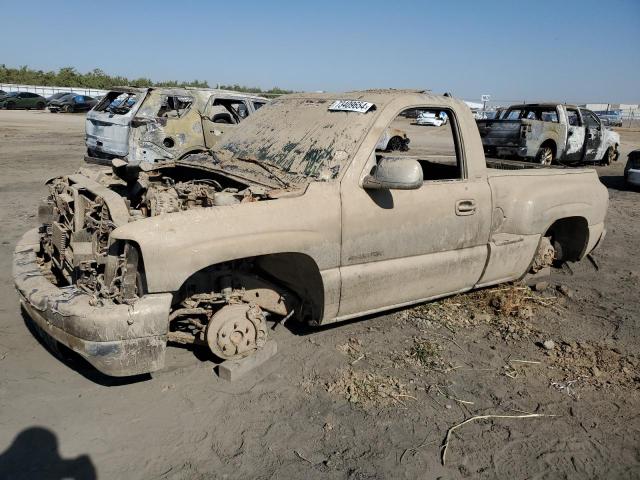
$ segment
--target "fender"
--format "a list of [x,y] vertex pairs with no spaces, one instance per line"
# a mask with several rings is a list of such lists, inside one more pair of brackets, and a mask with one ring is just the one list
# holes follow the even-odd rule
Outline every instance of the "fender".
[[112,239],[133,241],[139,246],[144,266],[148,292],[175,292],[194,273],[208,266],[236,259],[275,253],[293,252],[306,254],[314,260],[321,271],[339,267],[341,233],[339,184],[314,182],[309,185],[305,193],[299,197],[244,203],[229,206],[200,208],[153,217],[123,225],[112,232]]
[[532,121],[527,124],[531,125],[532,130],[527,136],[526,146],[530,156],[535,156],[543,143],[549,140],[553,141],[556,146],[556,158],[560,158],[564,153],[566,140],[566,128],[563,124],[537,121]]
[[598,148],[595,159],[599,160],[603,159],[605,153],[609,147],[614,147],[616,150],[620,143],[620,135],[616,132],[608,128],[602,127],[602,140]]
[[[589,225],[595,225],[603,222],[606,214],[608,194],[606,188],[600,183],[594,170],[586,169],[575,169],[553,172],[554,178],[562,178],[562,188],[558,188],[560,182],[549,182],[545,170],[517,171],[521,178],[517,180],[506,174],[494,174],[489,177],[494,199],[494,212],[497,210],[502,218],[494,218],[495,233],[506,233],[522,235],[544,234],[549,227],[557,220],[569,217],[584,217]],[[524,187],[529,194],[525,197],[518,195]]]

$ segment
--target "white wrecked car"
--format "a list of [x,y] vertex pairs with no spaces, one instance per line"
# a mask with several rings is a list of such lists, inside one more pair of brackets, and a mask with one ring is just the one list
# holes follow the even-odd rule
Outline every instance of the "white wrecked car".
[[421,125],[426,125],[435,126],[439,127],[447,123],[448,119],[446,113],[442,112],[435,113],[431,111],[420,111],[416,119],[416,124]]

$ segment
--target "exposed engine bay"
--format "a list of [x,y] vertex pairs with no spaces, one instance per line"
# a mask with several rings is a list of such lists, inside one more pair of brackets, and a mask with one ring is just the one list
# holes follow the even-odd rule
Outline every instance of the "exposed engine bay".
[[109,234],[123,224],[156,216],[198,208],[208,208],[276,198],[266,187],[242,182],[212,171],[176,163],[172,163],[146,170],[121,168],[92,170],[82,170],[77,174],[54,178],[48,182],[49,195],[39,210],[41,243],[40,262],[48,277],[58,286],[74,286],[94,296],[96,304],[107,301],[118,303],[130,303],[140,296],[144,286],[144,270],[137,246],[130,242],[112,241]]

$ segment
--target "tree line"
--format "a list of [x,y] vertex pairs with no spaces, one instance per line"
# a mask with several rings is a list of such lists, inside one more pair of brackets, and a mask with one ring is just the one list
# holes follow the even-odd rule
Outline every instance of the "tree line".
[[[56,71],[47,71],[31,69],[27,65],[16,68],[8,67],[4,64],[0,64],[0,83],[6,83],[32,85],[70,87],[78,87],[107,90],[116,86],[136,86],[145,87],[149,86],[162,87],[186,87],[209,88],[209,83],[205,80],[179,81],[175,80],[161,81],[156,81],[143,77],[132,79],[122,76],[112,76],[98,68],[86,73],[80,73],[73,67],[63,67]],[[256,87],[248,87],[235,84],[236,85],[218,85],[218,87],[243,92],[249,92],[278,95],[292,92],[275,87],[267,91]]]

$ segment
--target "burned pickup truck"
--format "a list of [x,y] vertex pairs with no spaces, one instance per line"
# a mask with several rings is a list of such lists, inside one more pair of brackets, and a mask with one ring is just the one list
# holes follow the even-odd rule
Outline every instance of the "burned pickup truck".
[[109,92],[87,115],[85,130],[87,153],[85,160],[91,163],[101,163],[110,165],[112,159],[120,158],[132,165],[179,159],[189,154],[205,151],[212,147],[225,130],[232,128],[269,101],[265,98],[224,90],[193,88],[142,88],[122,87]]
[[556,163],[570,164],[585,163],[596,163],[609,164],[618,159],[618,149],[620,142],[619,134],[606,127],[600,118],[591,111],[577,106],[549,103],[551,104],[528,104],[511,106],[497,119],[484,119],[477,122],[485,153],[489,156],[505,157],[531,161],[547,166]]
[[[488,169],[474,118],[463,101],[418,91],[377,90],[338,94],[296,94],[278,98],[245,120],[242,128],[226,133],[209,154],[195,154],[179,160],[133,166],[116,159],[113,168],[58,177],[49,182],[50,195],[40,209],[41,226],[26,233],[16,246],[12,270],[22,305],[46,335],[70,347],[107,375],[122,376],[151,372],[163,368],[167,342],[201,345],[223,360],[247,356],[264,347],[272,322],[299,321],[314,325],[324,325],[520,278],[556,262],[580,260],[602,242],[608,196],[593,169]],[[401,114],[408,109],[446,113],[449,123],[437,129],[424,129]],[[412,139],[405,149],[386,152],[376,148],[382,137],[397,129]]]

